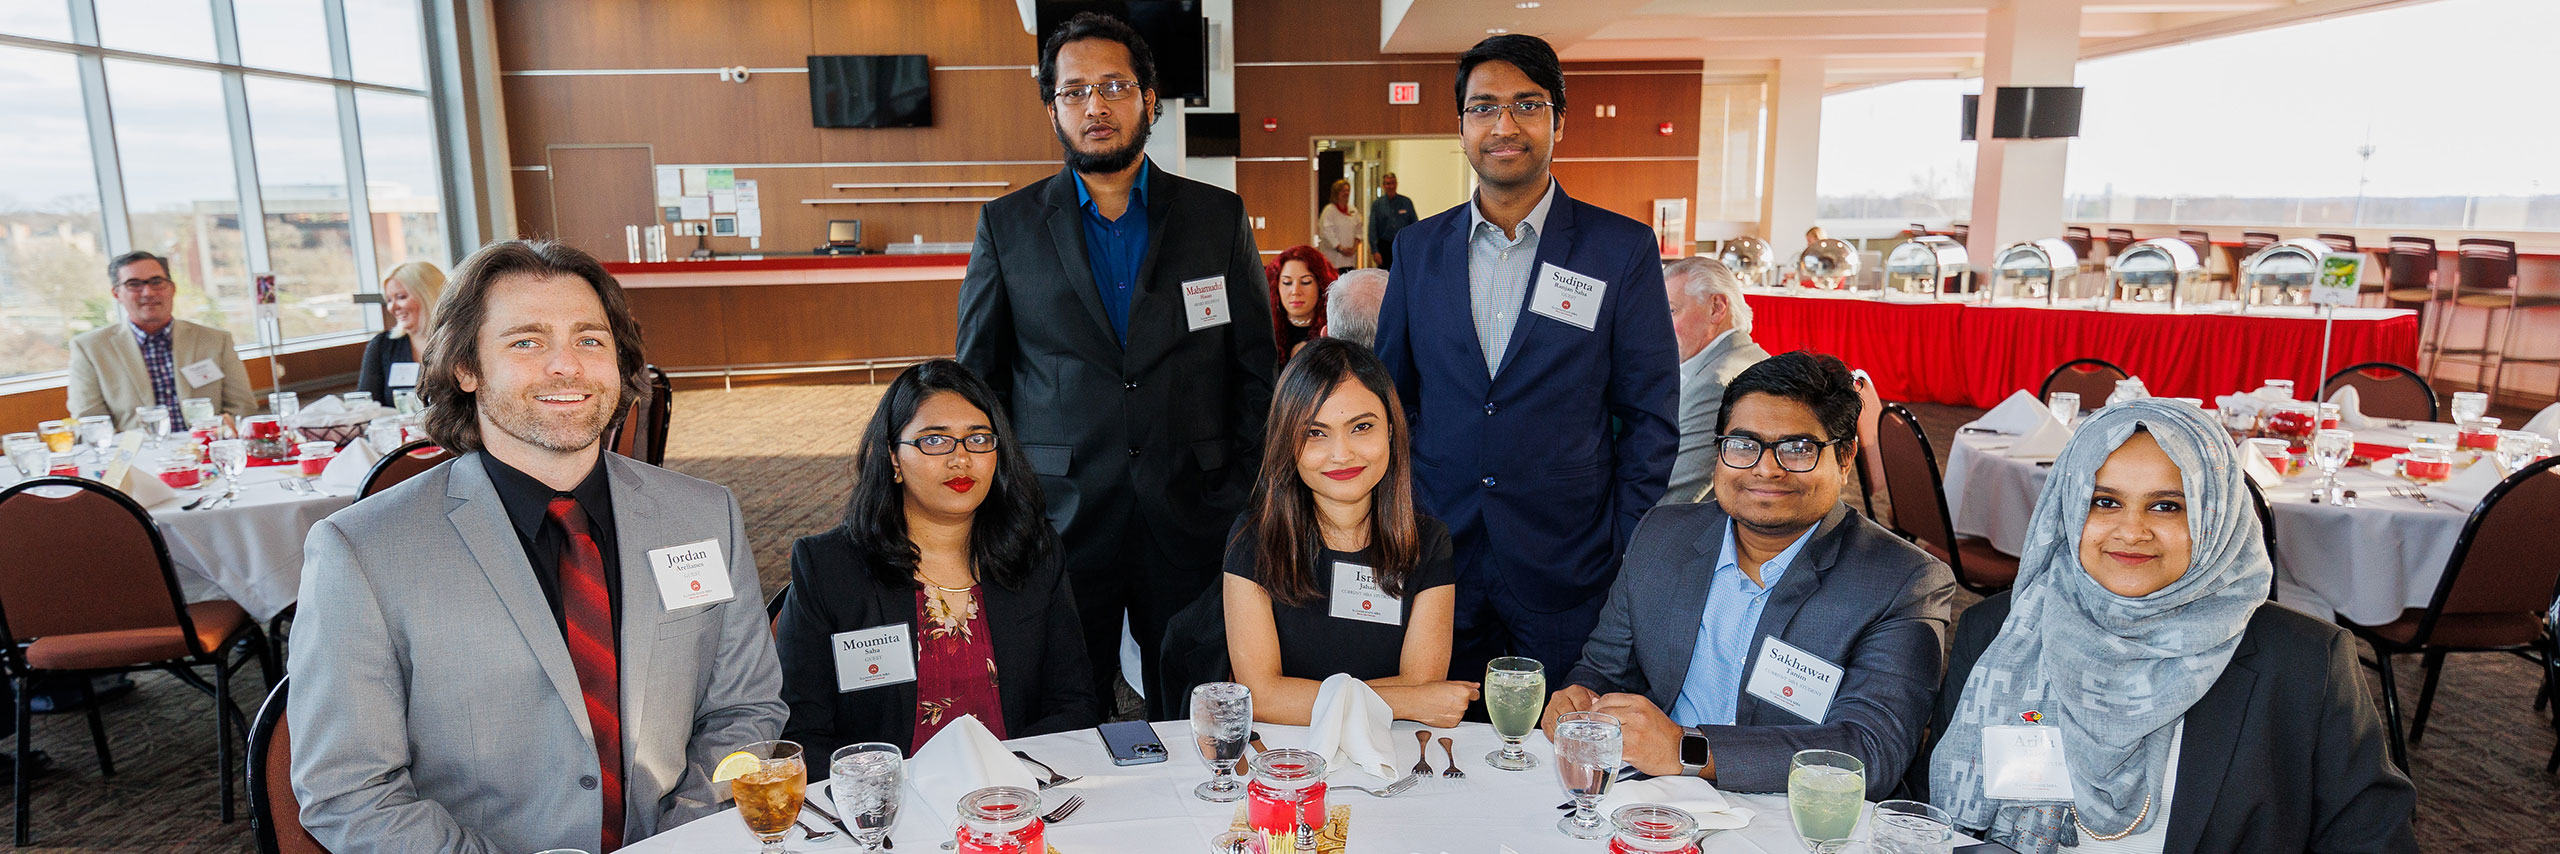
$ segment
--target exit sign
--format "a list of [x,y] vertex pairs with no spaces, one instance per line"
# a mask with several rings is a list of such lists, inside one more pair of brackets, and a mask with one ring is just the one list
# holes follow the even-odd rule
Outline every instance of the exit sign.
[[1390,105],[1415,105],[1419,103],[1420,95],[1420,82],[1390,82],[1388,96]]

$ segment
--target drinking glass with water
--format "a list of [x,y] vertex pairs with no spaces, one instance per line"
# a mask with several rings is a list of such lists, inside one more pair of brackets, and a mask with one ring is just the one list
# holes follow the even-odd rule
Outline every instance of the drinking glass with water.
[[1234,774],[1235,767],[1242,758],[1249,739],[1253,717],[1251,692],[1246,686],[1231,682],[1201,684],[1193,689],[1191,701],[1191,721],[1198,749],[1213,771],[1213,778],[1195,788],[1194,794],[1202,800],[1217,803],[1235,802],[1243,797],[1242,787]]
[[1537,727],[1547,695],[1543,665],[1538,660],[1522,657],[1496,658],[1488,664],[1482,687],[1491,727],[1502,740],[1502,746],[1486,756],[1487,763],[1497,769],[1515,771],[1534,769],[1537,764],[1536,759],[1522,748],[1521,743],[1527,734]]
[[903,759],[897,746],[884,743],[860,743],[838,749],[831,757],[829,792],[848,831],[866,851],[881,851],[881,842],[895,822],[904,784]]
[[1951,854],[1954,837],[1951,815],[1932,804],[1908,800],[1887,800],[1877,804],[1871,823],[1870,839],[1878,854]]
[[1561,785],[1575,802],[1575,809],[1557,822],[1558,829],[1568,837],[1593,840],[1608,838],[1612,832],[1594,807],[1610,788],[1623,761],[1623,742],[1619,719],[1606,714],[1586,711],[1568,713],[1559,717],[1555,735],[1555,763]]

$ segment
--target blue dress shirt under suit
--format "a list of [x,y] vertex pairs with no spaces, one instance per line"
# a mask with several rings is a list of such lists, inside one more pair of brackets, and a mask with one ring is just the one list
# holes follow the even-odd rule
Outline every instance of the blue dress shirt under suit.
[[1082,180],[1073,181],[1082,218],[1088,260],[1103,306],[1116,337],[1123,347],[1127,346],[1132,287],[1139,280],[1151,230],[1147,209],[1148,174],[1152,164],[1142,162],[1122,216],[1117,221],[1103,217]]
[[1669,717],[1683,726],[1734,724],[1746,666],[1758,652],[1754,647],[1760,618],[1770,594],[1809,540],[1810,529],[1760,566],[1757,585],[1740,569],[1733,521],[1727,520],[1720,554],[1708,584],[1707,602],[1698,625],[1696,647]]

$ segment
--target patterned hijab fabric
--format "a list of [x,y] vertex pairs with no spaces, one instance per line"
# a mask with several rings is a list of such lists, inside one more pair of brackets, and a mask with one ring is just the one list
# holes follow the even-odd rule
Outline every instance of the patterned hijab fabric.
[[[2035,509],[2007,621],[1965,678],[1964,693],[1932,757],[1931,791],[1957,824],[2029,854],[2046,854],[2079,842],[2078,834],[2153,833],[2169,805],[2153,802],[2176,770],[2166,766],[2178,721],[2219,678],[2271,583],[2273,570],[2232,441],[2200,408],[2169,399],[2147,398],[2108,407],[2085,419],[2059,457]],[[2180,470],[2191,542],[2191,564],[2181,578],[2146,596],[2130,599],[2104,589],[2079,563],[2080,534],[2087,521],[2098,468],[2139,429],[2147,431]],[[2074,802],[1994,800],[1984,793],[1983,727],[2020,724],[2030,710],[2059,730],[2076,797]]]

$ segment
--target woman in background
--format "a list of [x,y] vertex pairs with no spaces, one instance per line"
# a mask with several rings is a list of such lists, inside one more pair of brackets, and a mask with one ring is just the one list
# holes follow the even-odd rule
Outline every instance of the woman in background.
[[391,319],[386,329],[368,341],[361,361],[358,390],[369,393],[375,402],[388,406],[395,404],[394,392],[413,388],[417,381],[417,342],[430,327],[433,307],[441,293],[446,276],[433,263],[414,261],[395,266],[381,283],[381,291]]
[[1316,246],[1336,269],[1351,269],[1356,267],[1362,240],[1362,226],[1360,218],[1351,205],[1351,184],[1345,179],[1336,179],[1330,186],[1328,193],[1329,203],[1320,210]]
[[1336,269],[1313,247],[1301,245],[1284,250],[1266,265],[1275,334],[1275,351],[1284,366],[1306,341],[1325,334],[1327,292],[1337,276]]

